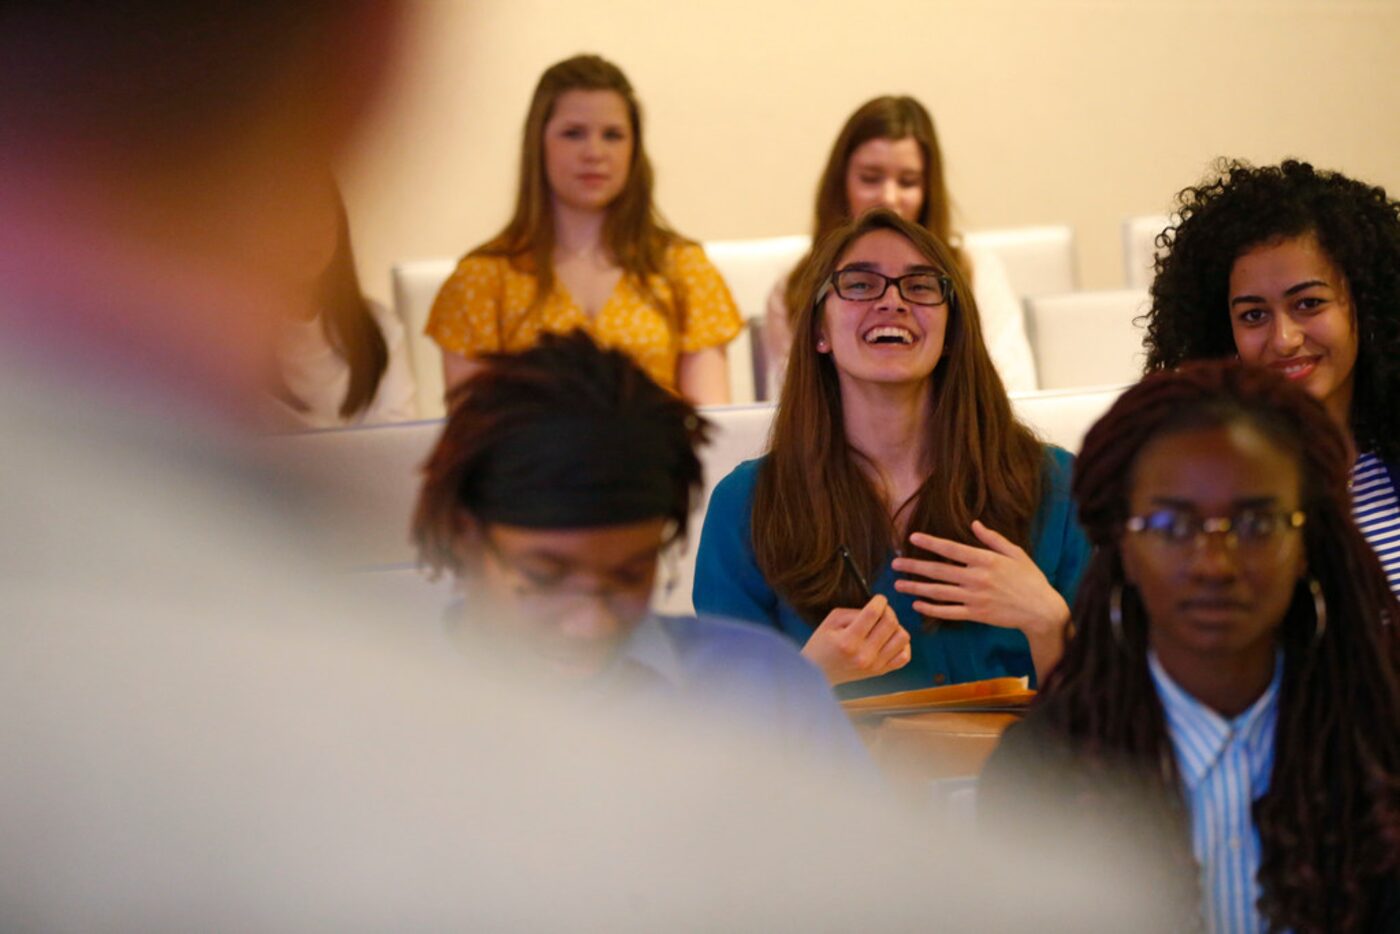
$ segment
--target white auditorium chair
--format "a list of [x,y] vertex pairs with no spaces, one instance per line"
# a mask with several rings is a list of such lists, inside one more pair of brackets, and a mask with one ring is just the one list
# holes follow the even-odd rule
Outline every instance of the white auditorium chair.
[[1102,416],[1125,389],[1127,385],[1113,385],[1069,390],[1047,390],[1009,394],[1015,413],[1037,433],[1042,440],[1059,446],[1076,455],[1081,447],[1084,436],[1092,425]]
[[691,514],[689,531],[686,541],[677,545],[667,555],[658,574],[657,589],[653,597],[653,605],[662,613],[680,615],[693,614],[692,593],[695,559],[706,510],[713,488],[741,462],[760,456],[766,451],[775,406],[766,403],[703,407],[700,412],[713,424],[710,444],[700,451],[704,475],[704,494]]
[[726,281],[746,324],[744,332],[729,345],[728,352],[732,402],[739,403],[770,398],[770,385],[762,337],[767,299],[776,281],[791,270],[809,247],[811,238],[805,234],[765,238],[713,241],[703,243],[707,255]]
[[1077,287],[1073,228],[1062,225],[971,231],[964,234],[963,241],[968,250],[987,250],[995,253],[1004,265],[1013,288],[1021,298],[1074,291]]
[[394,265],[392,275],[395,309],[406,331],[412,366],[416,382],[419,418],[441,418],[445,413],[443,401],[444,389],[441,353],[436,343],[423,333],[432,304],[442,285],[455,269],[456,261],[448,258],[437,258],[401,262]]
[[419,470],[443,429],[441,419],[361,427],[320,430],[272,436],[259,440],[258,451],[266,465],[275,473],[304,481],[308,489],[328,491],[326,507],[337,511],[336,557],[346,567],[362,570],[388,570],[412,567],[417,557],[409,542],[409,524],[419,485]]
[[[429,583],[415,572],[416,553],[407,536],[419,483],[418,472],[442,429],[440,420],[318,431],[269,437],[260,443],[263,462],[284,475],[309,479],[313,488],[336,490],[327,507],[336,509],[335,521],[326,525],[334,534],[339,556],[347,567],[367,572],[404,592],[421,589],[421,597],[406,614],[427,615],[447,604],[451,582]],[[772,404],[707,407],[702,412],[714,425],[711,444],[701,451],[705,490],[691,517],[688,539],[665,557],[652,603],[663,613],[691,613],[695,555],[709,497],[715,486],[742,461],[762,455],[766,449],[774,411]],[[1011,397],[1016,412],[1045,440],[1076,452],[1087,429],[1111,404],[1124,387],[1102,387],[1090,390],[1019,393]]]
[[[279,474],[307,480],[312,488],[333,489],[335,495],[327,499],[326,508],[335,514],[312,518],[326,520],[326,532],[336,544],[336,556],[346,568],[370,573],[406,592],[416,564],[416,553],[408,538],[409,526],[420,480],[419,469],[441,433],[441,420],[307,432],[269,437],[259,442],[263,462]],[[701,451],[705,482],[704,496],[693,511],[688,539],[669,553],[658,577],[654,604],[665,613],[690,613],[694,557],[710,491],[741,461],[761,455],[766,448],[774,407],[764,404],[706,407],[702,413],[714,423],[711,443]],[[445,604],[447,588],[419,579],[423,589],[441,593]]]
[[1146,290],[1150,285],[1155,273],[1154,265],[1157,252],[1156,238],[1171,224],[1172,220],[1169,215],[1140,215],[1126,219],[1122,226],[1124,269],[1124,281],[1128,288]]
[[1026,302],[1027,332],[1035,358],[1040,386],[1045,390],[1132,382],[1141,377],[1144,361],[1143,344],[1144,330],[1135,320],[1146,311],[1148,298],[1142,289],[1080,292],[1027,298]]

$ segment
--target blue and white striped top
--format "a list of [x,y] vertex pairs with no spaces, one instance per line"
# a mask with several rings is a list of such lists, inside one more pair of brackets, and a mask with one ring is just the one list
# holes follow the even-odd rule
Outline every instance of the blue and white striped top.
[[1353,516],[1360,530],[1377,554],[1385,571],[1392,591],[1400,597],[1400,501],[1386,465],[1374,454],[1362,453],[1353,467],[1350,486],[1353,503]]
[[1273,679],[1261,697],[1246,711],[1229,721],[1197,700],[1173,681],[1160,664],[1154,652],[1149,652],[1149,667],[1164,710],[1190,814],[1194,855],[1201,869],[1202,904],[1209,932],[1220,934],[1267,932],[1268,925],[1256,906],[1261,893],[1256,876],[1260,861],[1260,839],[1250,811],[1253,803],[1267,792],[1273,764],[1278,695],[1283,669],[1281,654],[1276,661]]

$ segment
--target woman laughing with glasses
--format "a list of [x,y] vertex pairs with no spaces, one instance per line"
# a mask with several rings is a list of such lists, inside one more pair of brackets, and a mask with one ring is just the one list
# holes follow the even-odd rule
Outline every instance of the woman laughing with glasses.
[[714,490],[697,556],[694,601],[698,609],[756,622],[786,633],[847,697],[1004,676],[1044,677],[1061,655],[1071,600],[1088,551],[1068,503],[1069,454],[1041,444],[1013,415],[1004,387],[983,343],[976,306],[950,250],[927,230],[882,207],[838,228],[819,245],[803,281],[792,352],[767,457],[742,464]]

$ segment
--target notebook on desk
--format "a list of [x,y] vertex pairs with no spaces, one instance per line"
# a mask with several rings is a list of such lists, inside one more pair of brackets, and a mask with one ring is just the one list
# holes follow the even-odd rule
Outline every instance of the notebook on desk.
[[983,712],[1016,713],[1027,706],[1036,692],[1028,688],[1028,679],[1024,677],[1004,677],[952,685],[870,696],[843,701],[842,706],[851,717],[900,715],[944,711],[964,713]]

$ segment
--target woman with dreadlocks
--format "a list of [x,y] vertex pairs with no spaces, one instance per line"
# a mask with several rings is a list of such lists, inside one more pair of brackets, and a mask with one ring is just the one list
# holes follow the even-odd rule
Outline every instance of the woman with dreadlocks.
[[[1400,929],[1395,886],[1400,860],[1400,659],[1391,626],[1398,609],[1379,563],[1351,519],[1347,480],[1351,464],[1345,439],[1323,405],[1276,373],[1213,361],[1153,375],[1125,393],[1086,438],[1072,484],[1082,524],[1096,548],[1073,609],[1079,631],[1024,722],[1011,728],[985,770],[979,796],[981,813],[995,823],[1027,804],[1078,831],[1106,828],[1105,846],[1126,826],[1182,871],[1210,931],[1370,931]],[[1124,826],[1104,824],[1130,789],[1142,797]]]

